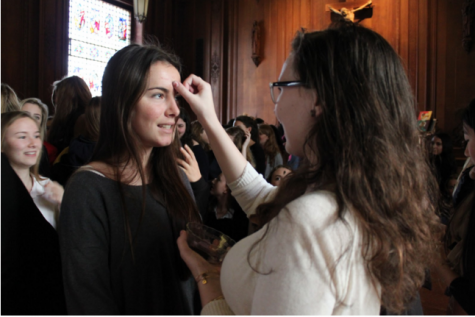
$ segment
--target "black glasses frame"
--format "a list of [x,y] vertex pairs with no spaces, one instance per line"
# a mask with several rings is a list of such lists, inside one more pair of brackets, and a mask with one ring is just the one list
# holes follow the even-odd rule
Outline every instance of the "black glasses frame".
[[[280,81],[276,82],[273,82],[269,83],[270,90],[271,94],[271,98],[274,103],[274,104],[278,102],[278,98],[276,101],[274,94],[274,89],[272,88],[279,87],[290,87],[303,86],[304,84],[303,82],[299,81]],[[276,97],[280,97],[280,95]]]

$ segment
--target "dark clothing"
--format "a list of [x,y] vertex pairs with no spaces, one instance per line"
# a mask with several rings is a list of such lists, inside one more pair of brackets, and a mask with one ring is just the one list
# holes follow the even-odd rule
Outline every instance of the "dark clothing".
[[266,166],[266,162],[265,153],[259,143],[255,143],[254,145],[250,146],[250,149],[254,158],[256,165],[256,171],[264,176],[265,174]]
[[2,195],[1,206],[1,315],[66,315],[66,309],[61,271],[61,262],[59,248],[58,236],[55,230],[47,221],[38,209],[24,185],[10,165],[7,159],[2,152],[1,195]]
[[191,148],[194,154],[196,159],[199,166],[200,172],[204,180],[208,180],[209,174],[209,165],[208,156],[204,150],[201,145],[197,144],[198,145],[195,145]]
[[196,182],[190,183],[195,199],[198,209],[202,218],[205,216],[208,210],[208,202],[210,191],[210,186],[208,181],[203,177],[201,179]]
[[209,151],[208,153],[209,165],[209,173],[208,180],[212,181],[213,180],[219,177],[219,176],[222,172],[220,167],[214,154],[213,151]]
[[69,148],[68,153],[63,154],[59,162],[53,165],[51,179],[65,186],[68,180],[73,173],[80,167],[87,164],[92,157],[96,142],[91,141],[84,137],[85,136],[80,135],[79,137],[72,140]]
[[457,188],[453,196],[454,207],[456,208],[468,195],[474,191],[475,191],[475,180],[471,179],[469,175],[471,169],[475,167],[470,167],[472,168],[467,168],[463,171],[461,176],[460,177],[459,183]]
[[[464,239],[463,254],[462,258],[463,264],[463,276],[460,277],[453,280],[449,287],[449,293],[454,296],[454,297],[463,309],[470,315],[475,315],[475,231],[475,201],[470,205],[471,213],[466,236]],[[475,181],[469,177],[470,167],[463,171],[463,172],[459,182],[459,186],[454,194],[454,206],[457,207],[464,199],[470,199],[470,195],[475,189]]]
[[[185,264],[180,258],[176,242],[179,233],[174,230],[166,209],[162,204],[152,197],[149,188],[146,189],[146,207],[143,215],[141,210],[142,194],[142,186],[133,186],[122,184],[128,219],[125,219],[117,182],[90,171],[81,171],[73,175],[69,181],[64,195],[60,220],[59,233],[63,265],[63,273],[68,313],[73,315],[86,314],[100,315],[105,314],[120,315],[186,315],[200,312],[193,308],[193,298],[196,288],[193,278],[185,269]],[[133,237],[133,250],[130,246],[125,223],[128,223]],[[191,194],[190,184],[186,181],[186,185]]]
[[44,144],[42,147],[41,157],[39,167],[39,174],[42,176],[49,178],[51,178],[51,169],[48,154],[47,149]]
[[246,215],[237,202],[232,196],[230,206],[234,211],[232,219],[226,218],[217,219],[214,211],[214,207],[216,204],[214,197],[211,197],[210,205],[209,210],[204,219],[204,224],[210,227],[220,231],[227,235],[237,242],[244,238],[248,235],[249,225],[249,221]]

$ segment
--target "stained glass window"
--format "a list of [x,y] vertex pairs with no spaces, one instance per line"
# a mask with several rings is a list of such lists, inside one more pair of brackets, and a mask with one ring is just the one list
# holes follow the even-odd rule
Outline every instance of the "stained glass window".
[[99,0],[70,0],[69,29],[69,45],[68,68],[68,76],[76,75],[82,78],[88,85],[91,91],[92,96],[100,96],[102,92],[101,86],[103,73],[106,65],[111,56],[117,51],[130,44],[131,34],[131,12],[121,8]]

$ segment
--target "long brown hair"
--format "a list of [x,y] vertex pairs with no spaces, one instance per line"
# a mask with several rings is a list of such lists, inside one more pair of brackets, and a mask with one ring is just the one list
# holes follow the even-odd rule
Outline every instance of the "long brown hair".
[[274,131],[270,126],[265,124],[261,124],[260,126],[259,124],[259,134],[264,134],[269,138],[263,146],[263,149],[265,153],[266,159],[269,159],[269,163],[272,167],[273,166],[275,162],[275,158],[280,152],[279,146],[278,146],[275,135]]
[[99,138],[100,124],[101,101],[101,97],[93,97],[90,101],[86,107],[84,115],[85,117],[85,137],[94,142]]
[[209,144],[205,142],[201,136],[201,134],[204,130],[204,129],[201,124],[198,120],[196,120],[191,123],[191,131],[193,139],[199,143],[203,148],[205,151],[209,151],[210,149]]
[[59,152],[66,147],[69,146],[70,141],[74,138],[74,130],[75,124],[79,116],[84,113],[86,106],[92,97],[89,89],[86,83],[79,76],[70,76],[72,77],[67,77],[53,83],[53,91],[52,98],[55,109],[55,114],[48,133],[48,139],[47,141],[57,147]]
[[344,221],[345,210],[351,212],[359,222],[363,238],[362,256],[366,261],[367,271],[382,290],[382,305],[387,311],[401,312],[413,298],[424,281],[425,273],[435,249],[433,233],[436,225],[435,202],[437,195],[436,183],[420,147],[413,96],[404,68],[399,58],[388,42],[374,31],[349,23],[340,23],[325,30],[311,33],[298,32],[292,44],[295,72],[307,88],[315,90],[322,111],[306,138],[304,148],[306,160],[300,168],[286,178],[279,188],[274,201],[261,205],[256,211],[262,223],[267,223],[277,215],[288,203],[304,194],[308,188],[331,190],[335,195],[338,206],[338,217]]
[[[153,148],[148,164],[149,170],[144,170],[138,145],[139,141],[132,127],[132,120],[134,109],[145,91],[150,68],[156,62],[163,62],[175,67],[180,73],[181,67],[178,57],[157,46],[144,46],[133,44],[118,51],[109,61],[105,69],[102,84],[102,96],[100,128],[99,138],[91,161],[102,161],[111,167],[121,195],[124,214],[126,219],[125,228],[133,258],[133,248],[136,232],[133,233],[128,220],[128,213],[133,212],[126,209],[122,183],[128,183],[138,175],[142,180],[149,179],[148,186],[142,186],[143,191],[142,204],[142,217],[145,212],[146,187],[150,189],[153,197],[164,205],[171,219],[174,234],[178,236],[179,230],[184,229],[187,221],[200,221],[199,215],[193,199],[182,181],[182,176],[176,163],[176,158],[178,139],[178,133],[175,133],[175,142],[170,146]],[[121,172],[127,165],[136,168],[136,173],[129,178],[125,180]]]
[[1,84],[1,113],[9,112],[14,111],[19,111],[20,109],[19,100],[15,92],[9,85],[2,83]]
[[[4,140],[7,130],[13,123],[19,119],[24,118],[28,118],[34,121],[40,130],[40,127],[36,119],[28,113],[21,111],[9,111],[11,112],[1,113],[1,148],[3,152],[5,144]],[[30,167],[30,173],[35,176],[37,180],[41,180],[39,173],[39,166],[41,158],[42,150],[42,146],[38,150],[38,154],[37,159],[35,165]],[[40,135],[41,137],[41,132]]]
[[[239,127],[231,127],[226,129],[227,134],[232,137],[233,142],[236,146],[241,153],[246,139],[244,131]],[[253,156],[250,149],[250,148],[249,144],[246,151],[246,160],[255,168],[256,164]]]

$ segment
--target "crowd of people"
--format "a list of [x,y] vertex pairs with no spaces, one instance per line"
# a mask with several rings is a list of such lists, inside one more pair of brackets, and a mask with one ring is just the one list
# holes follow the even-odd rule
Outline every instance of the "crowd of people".
[[[297,33],[277,81],[270,84],[270,96],[275,105],[276,122],[269,122],[243,114],[223,124],[216,115],[210,85],[194,74],[182,80],[180,58],[158,46],[130,44],[113,55],[106,66],[102,82],[102,96],[93,98],[86,83],[76,75],[54,82],[52,97],[54,115],[50,117],[48,106],[35,96],[20,101],[11,87],[2,83],[2,314],[145,315],[232,314],[287,315],[407,313],[418,300],[418,291],[433,271],[442,278],[454,312],[475,314],[475,187],[475,98],[464,111],[463,126],[467,163],[459,174],[450,135],[441,132],[422,140],[416,123],[414,100],[404,67],[392,47],[378,33],[349,22],[341,22],[321,31]],[[186,224],[197,221],[224,233],[236,241],[218,268],[188,246]],[[191,110],[198,119],[191,121]]]

